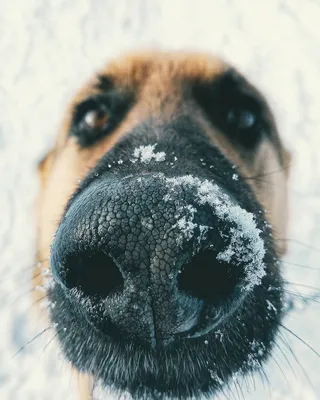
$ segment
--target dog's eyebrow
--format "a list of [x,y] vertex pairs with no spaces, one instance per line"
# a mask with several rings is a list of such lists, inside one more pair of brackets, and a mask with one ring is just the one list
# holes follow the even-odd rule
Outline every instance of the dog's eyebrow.
[[114,87],[114,81],[112,77],[108,75],[103,75],[101,74],[97,76],[97,82],[95,86],[98,89],[105,92],[112,90]]

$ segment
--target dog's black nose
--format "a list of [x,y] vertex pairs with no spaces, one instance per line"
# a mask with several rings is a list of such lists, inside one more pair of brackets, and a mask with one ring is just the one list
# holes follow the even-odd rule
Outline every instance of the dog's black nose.
[[51,266],[54,277],[72,301],[78,301],[80,309],[94,326],[108,334],[117,334],[141,340],[152,344],[165,343],[178,336],[197,336],[203,334],[228,312],[250,286],[247,273],[254,263],[258,271],[254,279],[260,279],[263,274],[263,267],[256,262],[263,259],[263,249],[260,245],[259,234],[253,230],[247,237],[243,227],[250,222],[242,210],[216,184],[189,176],[167,178],[162,174],[147,174],[140,177],[135,176],[120,178],[99,178],[75,197],[60,224],[51,250]]

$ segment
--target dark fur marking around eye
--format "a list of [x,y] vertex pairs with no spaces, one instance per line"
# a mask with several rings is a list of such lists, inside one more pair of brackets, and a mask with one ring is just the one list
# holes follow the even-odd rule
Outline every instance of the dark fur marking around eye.
[[114,82],[112,78],[110,76],[106,75],[99,75],[98,78],[98,83],[96,84],[96,88],[100,89],[102,91],[107,92],[114,88]]
[[229,139],[237,145],[240,145],[246,149],[254,149],[265,135],[267,135],[271,127],[265,115],[264,103],[250,86],[245,79],[239,75],[234,70],[230,70],[211,83],[197,83],[193,88],[193,95],[197,102],[202,107],[212,124],[216,126],[224,132]]

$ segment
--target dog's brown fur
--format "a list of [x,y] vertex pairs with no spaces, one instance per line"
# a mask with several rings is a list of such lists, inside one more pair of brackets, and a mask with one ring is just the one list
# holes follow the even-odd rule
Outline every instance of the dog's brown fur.
[[[41,190],[38,202],[38,251],[37,256],[42,268],[48,268],[51,242],[67,202],[78,186],[78,181],[83,179],[103,155],[107,152],[140,121],[152,116],[155,119],[164,122],[170,121],[176,112],[182,110],[193,114],[216,146],[238,167],[240,172],[251,186],[260,204],[269,212],[267,216],[272,225],[276,238],[284,237],[287,221],[287,200],[286,185],[289,157],[280,143],[265,142],[251,160],[245,161],[239,153],[238,148],[227,140],[224,135],[213,131],[204,115],[186,95],[189,82],[208,82],[224,72],[229,67],[219,59],[197,54],[151,53],[128,55],[110,64],[94,76],[92,80],[79,91],[67,111],[61,130],[54,147],[40,164],[39,168],[41,184]],[[123,120],[112,133],[88,148],[80,149],[74,137],[68,136],[74,107],[90,95],[99,92],[97,85],[99,76],[111,76],[119,90],[135,93],[136,102]],[[89,384],[85,383],[86,389],[82,388],[82,399],[89,399]],[[37,269],[34,275],[34,282],[41,285],[41,278]],[[285,247],[279,244],[279,253],[284,253]],[[284,161],[282,165],[279,160],[278,151]],[[250,179],[260,175],[262,179]]]

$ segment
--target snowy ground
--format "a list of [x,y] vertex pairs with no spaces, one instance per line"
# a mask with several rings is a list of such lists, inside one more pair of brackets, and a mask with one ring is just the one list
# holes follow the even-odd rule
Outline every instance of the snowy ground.
[[[76,379],[70,375],[68,368],[58,361],[57,351],[53,342],[46,347],[51,338],[50,334],[28,346],[16,358],[11,356],[42,329],[37,313],[32,313],[29,280],[34,250],[33,204],[37,188],[36,163],[53,141],[65,105],[75,89],[92,71],[112,56],[128,48],[196,49],[217,52],[228,59],[244,72],[265,92],[275,111],[281,132],[294,154],[294,166],[291,183],[291,202],[290,251],[285,264],[288,281],[320,288],[320,270],[297,267],[295,263],[317,268],[320,260],[320,159],[319,155],[320,101],[320,0],[206,0],[159,0],[155,1],[105,0],[0,0],[0,9],[0,239],[0,400],[68,400],[75,399],[73,387],[77,385]],[[257,375],[255,390],[250,395],[243,385],[244,399],[311,400],[320,399],[320,359],[296,339],[288,336],[299,365],[283,344],[279,343],[289,362],[280,351],[265,369],[270,382],[263,385]],[[319,351],[320,304],[296,301],[296,310],[285,320],[288,327]],[[292,286],[293,291],[308,293],[309,289],[303,286]]]

